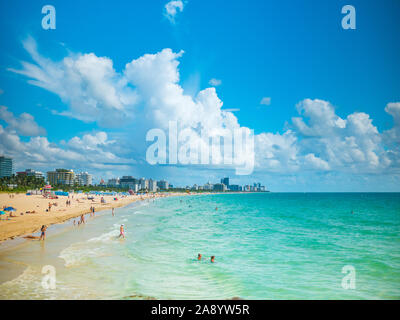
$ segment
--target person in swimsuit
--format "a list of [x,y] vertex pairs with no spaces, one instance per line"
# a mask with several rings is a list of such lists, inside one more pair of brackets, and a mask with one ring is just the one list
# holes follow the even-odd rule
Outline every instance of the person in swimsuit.
[[124,224],[122,224],[120,228],[120,232],[119,239],[122,235],[123,238],[125,238],[124,231]]
[[82,214],[80,219],[80,223],[85,223],[85,219],[83,214]]
[[46,233],[47,227],[44,225],[42,225],[41,230],[41,235],[39,239],[40,240],[45,240]]
[[197,259],[198,260],[200,261],[202,258],[202,256],[199,252]]
[[215,261],[215,256],[211,256],[211,263],[214,263]]

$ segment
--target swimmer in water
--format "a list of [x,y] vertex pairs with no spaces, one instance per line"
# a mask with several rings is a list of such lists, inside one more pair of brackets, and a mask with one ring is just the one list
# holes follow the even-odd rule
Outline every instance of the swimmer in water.
[[120,228],[120,232],[119,239],[122,235],[123,238],[125,238],[124,231],[124,224],[122,224]]
[[218,207],[216,207],[215,209],[217,212],[218,208]]
[[200,261],[202,258],[202,256],[199,252],[197,259],[198,260]]
[[215,262],[215,256],[211,256],[211,261],[210,259],[211,263],[213,263]]

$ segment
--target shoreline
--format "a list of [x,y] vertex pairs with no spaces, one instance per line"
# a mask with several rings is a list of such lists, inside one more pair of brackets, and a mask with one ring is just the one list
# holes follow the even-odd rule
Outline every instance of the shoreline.
[[[0,223],[0,245],[2,246],[12,240],[30,240],[26,236],[39,231],[42,225],[48,226],[61,224],[67,221],[90,213],[90,207],[93,206],[96,212],[114,208],[123,207],[135,202],[155,198],[160,198],[174,196],[188,195],[184,193],[171,193],[169,194],[163,194],[145,195],[141,196],[135,195],[126,196],[117,200],[112,196],[103,196],[107,203],[103,204],[100,201],[101,196],[94,196],[94,200],[88,200],[86,195],[82,194],[75,194],[74,199],[70,198],[71,203],[70,207],[66,205],[67,196],[61,196],[57,199],[47,199],[40,195],[12,194],[14,198],[10,198],[9,194],[0,194],[0,200],[1,206],[5,205],[13,207],[17,209],[8,220],[4,220],[4,214]],[[58,205],[53,205],[50,212],[46,212],[49,202]],[[25,213],[28,211],[36,213]]]

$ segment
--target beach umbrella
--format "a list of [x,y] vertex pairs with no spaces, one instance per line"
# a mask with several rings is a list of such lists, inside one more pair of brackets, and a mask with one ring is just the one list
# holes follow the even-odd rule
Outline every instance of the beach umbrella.
[[12,207],[8,207],[3,210],[7,211],[16,211],[16,209]]

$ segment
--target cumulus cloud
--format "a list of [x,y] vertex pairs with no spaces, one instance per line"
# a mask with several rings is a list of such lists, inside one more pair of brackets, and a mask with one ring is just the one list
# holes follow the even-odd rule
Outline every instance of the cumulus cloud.
[[[117,143],[111,143],[103,133],[74,138],[67,142],[64,149],[81,156],[98,149],[102,158],[118,162],[121,150],[115,146],[121,144],[125,147],[133,147],[144,157],[146,145],[145,134],[151,128],[168,129],[169,121],[176,121],[181,129],[189,129],[188,139],[190,143],[201,145],[206,141],[197,135],[202,131],[210,135],[223,136],[226,130],[244,129],[250,135],[250,129],[241,126],[232,109],[222,109],[223,103],[218,96],[214,87],[206,88],[192,95],[185,94],[180,82],[179,61],[184,52],[175,52],[167,48],[152,54],[146,54],[127,63],[122,71],[115,70],[111,59],[90,54],[71,54],[59,62],[54,62],[40,55],[32,38],[23,43],[35,63],[22,62],[22,68],[10,70],[28,77],[31,84],[45,89],[58,95],[69,108],[60,113],[85,121],[96,121],[99,125],[105,127],[115,125],[125,128]],[[275,133],[263,132],[254,136],[255,144],[255,162],[257,171],[288,173],[298,172],[303,169],[319,171],[333,171],[367,173],[376,173],[399,167],[399,143],[400,103],[391,103],[386,106],[386,112],[393,116],[395,126],[381,134],[368,114],[361,112],[355,112],[343,118],[336,114],[335,109],[329,101],[306,99],[296,105],[299,116],[292,118],[287,130]],[[7,141],[17,140],[18,136],[8,136]],[[238,156],[243,158],[251,156],[243,152]],[[105,148],[112,154],[106,154]]]
[[171,23],[175,23],[175,16],[176,16],[178,12],[182,12],[184,8],[184,4],[182,0],[172,0],[167,3],[164,8],[164,15]]
[[12,112],[10,112],[6,106],[0,106],[0,119],[5,121],[8,125],[6,130],[15,130],[19,135],[26,136],[37,136],[46,134],[46,130],[38,125],[35,121],[34,117],[28,113],[22,113],[16,118]]
[[308,153],[318,153],[320,158],[329,163],[329,166],[338,169],[343,169],[348,168],[354,171],[378,171],[383,169],[390,165],[386,150],[383,148],[381,136],[368,114],[360,112],[356,112],[349,115],[344,119],[336,115],[334,108],[329,102],[316,99],[314,100],[306,99],[297,104],[297,110],[302,117],[296,117],[292,118],[292,124],[296,133],[301,137],[299,144],[303,152]]
[[81,169],[115,168],[124,167],[128,167],[134,163],[131,160],[122,158],[117,156],[108,150],[108,145],[115,142],[108,139],[106,132],[100,132],[92,135],[88,133],[82,137],[73,137],[62,146],[49,142],[46,137],[32,137],[27,141],[22,141],[15,131],[8,131],[0,125],[0,154],[4,154],[12,157],[17,168],[31,167],[48,169],[50,167],[63,167]]
[[30,78],[29,83],[47,90],[56,94],[68,105],[70,109],[59,113],[88,122],[95,121],[104,126],[116,126],[128,120],[133,118],[133,109],[136,99],[135,92],[127,85],[123,76],[114,70],[112,60],[106,57],[98,57],[92,53],[71,55],[58,62],[54,62],[41,56],[38,52],[36,42],[31,36],[23,42],[24,47],[31,56],[34,63],[22,61],[22,69],[16,69],[10,68],[9,70],[13,72],[18,73]]
[[214,86],[218,86],[221,85],[222,81],[218,79],[213,78],[209,80],[209,83],[210,85],[216,87]]
[[263,97],[260,102],[260,104],[264,105],[268,105],[267,106],[271,104],[271,98],[269,97]]

